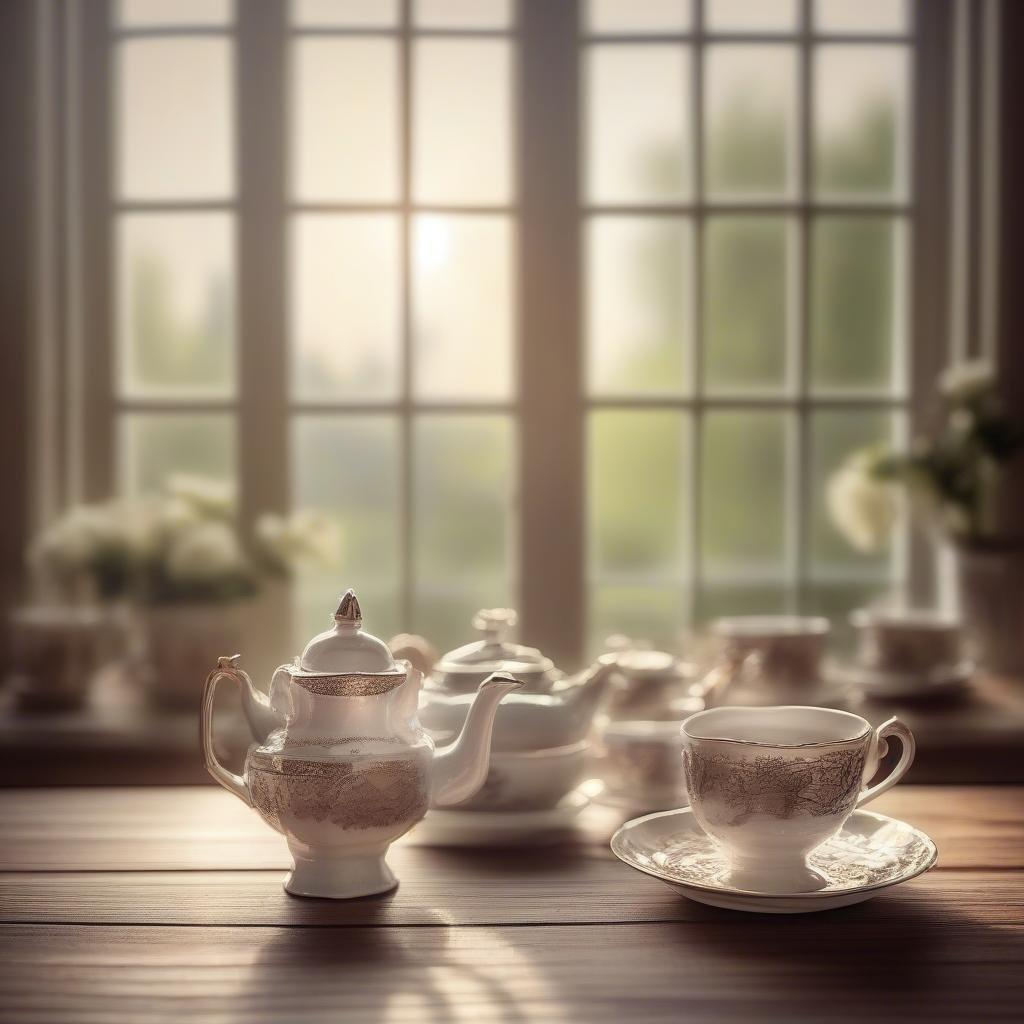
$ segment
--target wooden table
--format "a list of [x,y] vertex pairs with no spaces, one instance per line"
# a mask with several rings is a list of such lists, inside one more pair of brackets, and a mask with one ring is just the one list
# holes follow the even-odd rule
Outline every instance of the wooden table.
[[940,847],[939,865],[930,873],[860,906],[798,918],[745,915],[694,904],[613,859],[605,841],[615,822],[594,809],[576,840],[548,849],[460,852],[417,847],[413,835],[393,849],[391,861],[403,881],[396,893],[347,903],[294,899],[280,889],[288,855],[282,841],[228,794],[208,788],[11,790],[0,794],[0,942],[0,1020],[12,1022],[283,1021],[463,1022],[720,1021],[972,1021],[1024,1018],[1024,787],[905,787],[880,798],[876,807],[926,828]]

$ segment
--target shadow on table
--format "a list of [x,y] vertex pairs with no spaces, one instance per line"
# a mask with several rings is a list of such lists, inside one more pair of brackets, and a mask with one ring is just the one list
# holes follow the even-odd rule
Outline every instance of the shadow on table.
[[676,924],[681,944],[697,945],[710,970],[757,977],[793,1008],[815,1009],[842,1004],[842,1016],[889,1019],[901,1005],[927,1016],[921,1000],[939,1007],[944,999],[971,1000],[994,998],[1024,956],[1024,941],[1018,928],[979,920],[952,900],[939,899],[929,904],[894,894],[877,900],[850,907],[813,914],[787,915],[757,915],[706,907],[702,922]]
[[[526,1019],[518,1007],[522,985],[544,984],[539,975],[534,980],[528,958],[493,929],[448,929],[442,914],[424,927],[294,927],[259,933],[261,940],[240,1000],[233,1007],[238,1021],[250,1019],[257,1007],[261,1014],[288,1021],[323,1014],[328,1019],[355,1019],[367,1022],[416,1019],[427,1024],[462,1019],[477,1006],[489,1021],[517,1024]],[[516,966],[509,977],[510,962]]]
[[461,867],[472,877],[493,877],[542,875],[549,879],[577,875],[581,861],[592,858],[584,844],[569,842],[527,847],[480,848],[436,847],[418,847],[418,853],[425,865],[436,864],[457,873]]

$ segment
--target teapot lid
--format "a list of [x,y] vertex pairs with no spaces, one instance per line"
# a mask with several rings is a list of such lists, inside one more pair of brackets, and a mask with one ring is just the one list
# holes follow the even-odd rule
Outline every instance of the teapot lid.
[[314,637],[306,646],[300,658],[298,667],[302,672],[320,674],[370,673],[400,672],[386,643],[362,630],[362,612],[354,590],[348,589],[341,598],[334,616],[335,627]]
[[508,671],[514,673],[545,673],[553,668],[552,662],[537,649],[511,642],[507,637],[518,621],[517,613],[512,608],[494,608],[478,610],[472,621],[473,627],[481,633],[481,639],[462,646],[444,655],[436,667],[439,672],[444,674],[470,671],[474,673],[490,673],[496,671]]

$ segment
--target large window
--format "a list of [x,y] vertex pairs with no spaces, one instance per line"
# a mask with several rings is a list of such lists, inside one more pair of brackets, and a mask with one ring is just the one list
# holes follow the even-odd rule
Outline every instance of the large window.
[[586,7],[583,46],[585,134],[582,243],[586,270],[586,328],[590,638],[623,629],[668,643],[683,623],[729,613],[801,610],[841,611],[898,581],[904,566],[892,553],[866,558],[843,543],[824,515],[824,481],[849,449],[902,434],[907,401],[910,96],[913,57],[909,6],[896,2],[707,0],[702,4],[592,0]]
[[[298,0],[256,17],[227,3],[162,3],[128,0],[112,10],[112,122],[116,127],[113,219],[117,308],[117,425],[121,489],[152,490],[174,469],[237,478],[236,446],[260,445],[236,416],[240,373],[258,380],[259,393],[286,407],[286,441],[262,452],[277,468],[249,459],[251,469],[285,479],[292,504],[330,511],[343,527],[344,570],[310,574],[297,589],[303,631],[321,624],[343,582],[357,587],[380,632],[410,627],[448,641],[480,605],[514,601],[512,506],[515,487],[514,113],[515,54],[511,4],[504,2]],[[238,325],[235,309],[245,304],[238,266],[255,256],[239,244],[238,180],[264,173],[237,158],[234,124],[261,135],[241,142],[249,155],[280,165],[279,194],[265,197],[283,224],[269,226],[262,243],[283,248],[270,316],[284,325],[284,373]],[[282,128],[234,117],[238,46],[278,58],[270,77],[282,85]]]
[[[918,217],[915,192],[921,50],[913,3],[890,0],[309,0],[267,2],[127,0],[87,5],[82,32],[86,80],[106,83],[88,105],[84,200],[101,196],[107,215],[84,224],[89,299],[83,368],[90,489],[151,490],[173,469],[235,480],[245,519],[274,506],[319,506],[342,524],[345,566],[305,577],[294,593],[301,632],[320,621],[339,585],[357,586],[379,632],[415,629],[444,647],[463,639],[474,607],[513,602],[563,650],[581,655],[621,630],[667,645],[688,625],[727,611],[843,610],[904,581],[909,565],[902,542],[874,557],[851,551],[829,525],[822,483],[850,447],[908,433],[917,349],[911,288]],[[547,530],[564,546],[564,563],[552,564]]]

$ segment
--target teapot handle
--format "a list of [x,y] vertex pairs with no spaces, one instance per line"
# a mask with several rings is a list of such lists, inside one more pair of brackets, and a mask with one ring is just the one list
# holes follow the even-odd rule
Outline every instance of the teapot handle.
[[203,688],[200,723],[200,741],[206,768],[214,780],[249,806],[252,804],[248,787],[244,778],[226,769],[217,759],[213,743],[213,714],[216,685],[222,678],[230,678],[241,684],[246,683],[245,675],[237,666],[239,655],[231,657],[222,657],[218,659],[218,667],[208,675]]

